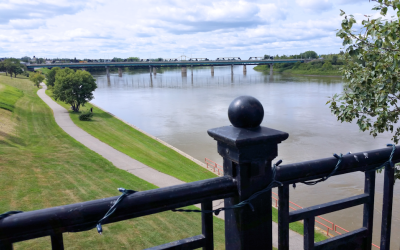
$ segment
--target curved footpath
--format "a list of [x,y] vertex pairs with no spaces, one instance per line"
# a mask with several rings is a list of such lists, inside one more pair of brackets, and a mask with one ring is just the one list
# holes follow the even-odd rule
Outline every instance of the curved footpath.
[[[159,187],[165,187],[186,183],[174,177],[167,175],[152,168],[132,158],[97,139],[74,124],[69,115],[69,112],[50,98],[45,92],[47,86],[42,83],[42,88],[38,90],[37,94],[53,111],[56,123],[67,133],[73,138],[111,162],[117,167],[126,171],[142,179]],[[299,250],[303,249],[303,236],[290,230],[290,250]],[[277,223],[273,222],[273,244],[276,248],[278,244],[278,235],[277,237],[278,228]],[[213,202],[213,207],[217,208],[223,206],[223,200],[218,200]],[[217,217],[224,219],[224,214],[222,211]]]

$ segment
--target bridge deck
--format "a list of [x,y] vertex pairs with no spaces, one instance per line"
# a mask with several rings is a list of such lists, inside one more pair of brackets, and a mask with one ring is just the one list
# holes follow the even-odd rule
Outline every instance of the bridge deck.
[[84,63],[66,63],[44,64],[28,64],[27,67],[28,69],[41,68],[66,67],[73,68],[103,67],[118,67],[141,66],[163,67],[174,66],[212,66],[235,65],[261,65],[279,63],[288,63],[305,62],[310,60],[304,59],[284,59],[280,60],[234,60],[224,61],[220,60],[216,61],[161,61],[139,62],[118,62]]

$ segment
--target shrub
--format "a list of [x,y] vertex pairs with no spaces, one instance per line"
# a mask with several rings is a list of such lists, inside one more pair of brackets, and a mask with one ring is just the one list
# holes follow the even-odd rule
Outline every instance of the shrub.
[[93,115],[93,113],[89,111],[85,112],[83,112],[83,113],[79,115],[79,120],[84,121],[88,121],[92,119]]

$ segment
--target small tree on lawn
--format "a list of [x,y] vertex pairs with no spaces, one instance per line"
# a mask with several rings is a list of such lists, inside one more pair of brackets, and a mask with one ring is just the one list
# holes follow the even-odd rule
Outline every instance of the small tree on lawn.
[[34,84],[36,86],[39,88],[40,84],[45,78],[40,72],[33,73],[33,71],[29,76],[29,78]]
[[55,77],[55,81],[53,91],[53,95],[55,99],[70,104],[74,112],[79,112],[80,106],[84,106],[88,102],[93,99],[93,92],[97,87],[95,80],[89,72],[79,70],[75,72],[74,70],[67,68],[58,70]]

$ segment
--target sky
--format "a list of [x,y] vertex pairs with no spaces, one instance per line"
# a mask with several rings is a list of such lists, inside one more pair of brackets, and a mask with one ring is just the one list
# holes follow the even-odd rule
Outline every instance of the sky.
[[133,56],[143,58],[177,58],[183,55],[190,57],[214,59],[218,57],[244,57],[270,55],[297,54],[309,50],[313,50],[320,54],[338,53],[342,48],[340,39],[335,34],[341,23],[340,9],[355,16],[359,23],[363,16],[377,12],[370,9],[376,4],[365,0],[230,0],[111,0],[0,0],[0,57],[21,57],[25,56],[51,58],[109,58],[118,57],[125,58]]

